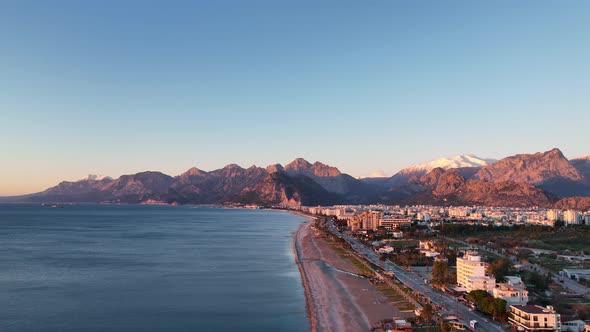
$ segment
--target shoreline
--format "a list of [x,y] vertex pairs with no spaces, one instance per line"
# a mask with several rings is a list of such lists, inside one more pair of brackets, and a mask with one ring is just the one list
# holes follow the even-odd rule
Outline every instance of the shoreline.
[[296,211],[289,212],[306,218],[294,234],[293,245],[295,260],[299,269],[304,290],[309,321],[310,331],[314,332],[349,331],[370,331],[378,322],[396,317],[408,317],[407,313],[403,312],[393,303],[388,301],[387,297],[371,282],[363,276],[357,266],[347,257],[334,248],[329,237],[319,234],[313,227],[317,217]]
[[308,283],[307,276],[304,267],[300,259],[299,247],[298,238],[303,225],[308,223],[312,223],[316,220],[313,217],[304,215],[303,213],[292,211],[291,213],[307,218],[308,220],[303,223],[297,230],[294,235],[293,241],[292,245],[296,263],[298,267],[300,273],[306,301],[306,309],[310,326],[310,332],[318,332],[316,309],[313,303],[312,296]]

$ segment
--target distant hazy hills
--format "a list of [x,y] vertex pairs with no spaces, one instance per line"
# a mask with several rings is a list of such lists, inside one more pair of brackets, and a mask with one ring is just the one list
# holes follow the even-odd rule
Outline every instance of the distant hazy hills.
[[437,159],[430,162],[409,167],[389,178],[357,179],[342,173],[336,168],[319,162],[311,163],[303,159],[297,159],[284,166],[277,164],[263,168],[254,166],[246,168],[233,164],[217,170],[208,171],[192,168],[175,177],[158,172],[142,172],[113,179],[105,176],[89,176],[77,182],[63,182],[40,193],[15,197],[4,197],[0,201],[27,202],[92,202],[204,204],[316,205],[381,203],[408,204],[436,204],[447,205],[472,204],[496,206],[552,206],[581,209],[590,208],[590,198],[572,196],[590,196],[590,156],[567,160],[558,148],[542,153],[514,155],[500,160],[484,159],[469,155]]

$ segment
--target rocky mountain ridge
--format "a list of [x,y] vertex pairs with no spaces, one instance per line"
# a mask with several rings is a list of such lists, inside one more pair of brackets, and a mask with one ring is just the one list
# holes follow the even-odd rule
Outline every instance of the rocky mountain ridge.
[[437,168],[440,168],[444,170],[453,169],[478,169],[484,166],[492,164],[497,161],[495,159],[485,158],[480,158],[474,155],[468,154],[449,157],[445,157],[434,159],[430,161],[410,166],[401,170],[389,178],[383,179],[373,179],[369,178],[363,179],[365,182],[376,183],[389,188],[398,186],[404,184],[414,177],[420,177]]
[[40,193],[17,197],[15,201],[42,202],[50,201],[59,202],[96,202],[129,203],[157,202],[176,204],[222,204],[226,203],[276,205],[323,205],[363,202],[368,202],[379,193],[379,187],[363,183],[346,174],[342,174],[337,168],[318,162],[311,164],[300,157],[285,166],[278,164],[264,168],[253,166],[246,168],[233,164],[211,171],[204,171],[194,167],[175,177],[158,172],[144,172],[122,176],[117,179],[105,178],[99,180],[89,178],[73,182],[65,181]]
[[[426,201],[430,204],[443,205],[473,205],[526,207],[531,206],[550,206],[559,198],[530,184],[508,181],[495,183],[484,180],[466,179],[458,172],[452,169],[447,171],[437,168],[410,185],[414,192],[406,197],[398,196],[398,200],[404,204],[421,204]],[[400,189],[393,190],[399,193]]]
[[590,159],[574,159],[569,162],[557,148],[543,153],[515,155],[481,167],[434,168],[423,174],[413,175],[402,183],[394,186],[386,186],[367,183],[340,172],[337,168],[318,162],[311,163],[299,158],[284,166],[275,163],[264,168],[253,166],[246,168],[233,164],[211,171],[204,171],[194,167],[175,177],[158,172],[144,172],[122,176],[116,179],[91,177],[75,182],[63,182],[40,193],[10,198],[0,198],[0,201],[37,202],[99,202],[132,203],[157,202],[176,204],[249,204],[272,205],[315,205],[379,203],[390,204],[417,204],[519,206],[585,206],[589,199],[577,197],[559,201],[560,197],[581,196],[590,196]]

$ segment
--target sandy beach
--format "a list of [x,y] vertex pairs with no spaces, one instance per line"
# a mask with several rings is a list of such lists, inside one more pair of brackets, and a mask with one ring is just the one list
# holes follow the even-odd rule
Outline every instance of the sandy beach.
[[306,295],[309,314],[311,331],[319,331],[323,332],[332,331],[369,331],[373,323],[386,319],[407,316],[387,301],[386,297],[368,280],[354,275],[359,272],[352,262],[344,258],[332,248],[326,239],[315,235],[312,227],[314,223],[313,219],[300,226],[295,236],[294,245],[297,261],[301,272]]

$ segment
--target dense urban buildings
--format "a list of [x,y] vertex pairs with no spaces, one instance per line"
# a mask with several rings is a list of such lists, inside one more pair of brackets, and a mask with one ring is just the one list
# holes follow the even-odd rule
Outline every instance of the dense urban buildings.
[[[536,285],[530,283],[530,277],[523,273],[522,266],[510,271],[520,276],[501,274],[497,279],[494,275],[498,256],[506,258],[512,256],[514,263],[520,251],[529,253],[531,259],[549,258],[553,260],[571,263],[570,268],[564,268],[553,279],[557,287],[570,287],[573,280],[580,282],[590,279],[590,270],[580,267],[590,261],[590,256],[581,251],[560,250],[523,245],[523,238],[512,242],[509,235],[507,241],[516,243],[507,247],[496,247],[497,237],[487,239],[477,236],[470,238],[476,242],[471,242],[469,236],[457,237],[453,235],[440,237],[447,225],[454,225],[449,229],[485,230],[485,227],[498,227],[498,234],[507,234],[526,231],[530,225],[545,226],[550,233],[552,227],[564,227],[562,231],[585,224],[590,218],[590,211],[548,209],[536,207],[522,208],[467,206],[448,207],[423,205],[407,206],[363,205],[341,205],[343,206],[301,208],[306,211],[340,220],[338,227],[348,235],[365,243],[369,250],[382,260],[410,266],[414,263],[417,271],[424,263],[431,267],[442,261],[449,265],[447,248],[450,242],[456,266],[446,265],[452,279],[437,279],[436,287],[440,287],[442,291],[465,299],[470,292],[478,290],[488,292],[489,298],[504,299],[513,331],[543,331],[582,332],[587,323],[579,319],[570,318],[564,313],[569,320],[561,322],[562,316],[551,306],[544,307],[531,304],[539,304],[539,290]],[[586,292],[583,287],[568,290],[568,296],[583,296]],[[545,232],[540,227],[530,227],[532,232]],[[458,330],[466,328],[466,322],[459,322]],[[536,270],[539,276],[545,276],[544,270]],[[476,228],[462,228],[461,226],[480,226]],[[413,244],[409,246],[397,244],[405,242]],[[430,276],[434,279],[434,268]],[[523,280],[527,280],[528,289]]]
[[555,222],[563,222],[565,226],[574,225],[590,225],[590,211],[583,211],[548,209],[536,207],[524,208],[469,206],[450,207],[419,205],[413,206],[359,205],[342,205],[330,207],[300,207],[304,211],[319,215],[334,216],[341,220],[348,220],[352,229],[357,230],[361,229],[366,230],[380,228],[393,229],[407,225],[414,221],[424,225],[435,225],[441,221],[452,222],[466,222],[470,224],[475,224],[497,226],[510,226],[522,224],[529,224],[547,226],[555,226]]

